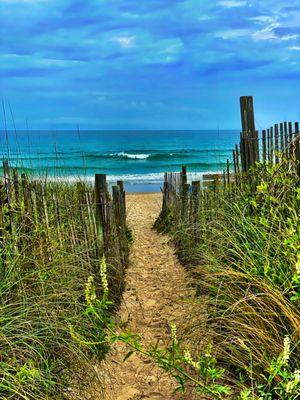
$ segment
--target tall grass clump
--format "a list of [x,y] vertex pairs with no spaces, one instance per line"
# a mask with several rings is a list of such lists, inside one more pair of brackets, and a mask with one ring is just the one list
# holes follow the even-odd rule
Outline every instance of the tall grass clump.
[[[55,182],[23,176],[23,182],[18,178],[18,184],[11,178],[10,193],[7,189],[7,182],[1,181],[0,196],[1,203],[0,212],[1,231],[0,282],[0,398],[33,400],[42,399],[84,398],[85,385],[90,385],[96,377],[91,358],[101,359],[107,351],[107,345],[86,348],[78,344],[78,334],[93,341],[105,335],[104,331],[85,310],[84,283],[90,275],[95,276],[96,290],[101,294],[101,248],[94,213],[94,192],[92,187],[81,182],[77,183]],[[124,285],[122,267],[112,250],[108,263],[108,278],[112,289],[110,294],[117,305]],[[76,329],[77,337],[71,337]]]
[[[226,378],[233,386],[250,388],[249,392],[245,391],[242,398],[261,399],[292,399],[297,398],[285,393],[284,374],[288,375],[282,363],[284,344],[289,341],[287,363],[289,371],[299,371],[300,311],[300,180],[296,171],[288,160],[283,160],[274,167],[267,164],[259,164],[251,171],[251,177],[240,177],[239,183],[226,190],[205,193],[205,206],[202,206],[197,217],[197,235],[199,239],[195,245],[194,237],[195,225],[191,225],[188,220],[176,225],[168,220],[168,229],[177,247],[178,255],[191,273],[192,280],[202,303],[204,295],[207,300],[207,315],[206,328],[214,344],[214,351],[219,362],[226,370]],[[186,319],[185,330],[186,335],[193,344],[195,352],[203,345],[203,319],[198,312],[199,307],[195,305],[193,313]]]

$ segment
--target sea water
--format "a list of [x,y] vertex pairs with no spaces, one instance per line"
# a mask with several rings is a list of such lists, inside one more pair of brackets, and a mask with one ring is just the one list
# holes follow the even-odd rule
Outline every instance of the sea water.
[[232,158],[232,151],[238,140],[239,132],[235,130],[208,130],[188,131],[33,131],[1,132],[1,154],[3,159],[8,158],[12,167],[18,167],[35,176],[47,175],[49,179],[62,179],[71,181],[81,179],[92,181],[95,173],[104,173],[108,175],[109,182],[113,183],[120,179],[125,180],[126,191],[158,191],[162,184],[164,172],[173,172],[180,171],[182,164],[187,166],[189,180],[201,179],[203,173],[220,172],[225,168],[226,160]]

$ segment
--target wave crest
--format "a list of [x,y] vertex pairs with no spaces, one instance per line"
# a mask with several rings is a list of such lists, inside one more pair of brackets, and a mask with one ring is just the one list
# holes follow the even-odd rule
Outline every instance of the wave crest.
[[122,152],[118,152],[120,153],[111,153],[110,156],[115,157],[117,157],[127,159],[131,159],[142,160],[146,159],[150,157],[150,154],[133,154]]

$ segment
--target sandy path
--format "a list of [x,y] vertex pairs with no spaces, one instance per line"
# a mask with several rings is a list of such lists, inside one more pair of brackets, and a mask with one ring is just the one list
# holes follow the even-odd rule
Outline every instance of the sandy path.
[[[135,194],[127,196],[128,222],[134,233],[134,242],[131,257],[131,264],[127,272],[126,289],[119,314],[122,321],[127,321],[126,330],[138,333],[143,336],[143,344],[155,343],[160,338],[164,343],[169,337],[169,322],[180,323],[186,312],[187,304],[183,300],[187,296],[185,271],[179,263],[172,248],[168,243],[168,238],[155,232],[152,228],[154,222],[160,210],[160,194]],[[172,394],[176,383],[148,360],[139,355],[133,355],[124,364],[123,359],[128,350],[124,345],[116,344],[109,354],[105,363],[105,367],[109,372],[110,377],[107,381],[105,391],[105,400],[137,400],[144,399],[159,400],[175,399],[178,397]]]

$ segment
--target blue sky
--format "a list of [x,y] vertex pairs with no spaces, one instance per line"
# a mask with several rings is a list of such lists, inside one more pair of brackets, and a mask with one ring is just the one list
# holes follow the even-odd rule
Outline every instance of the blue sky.
[[[0,91],[7,110],[11,108],[16,127],[38,129],[72,129],[78,126],[82,129],[164,129],[239,128],[239,95],[255,95],[257,127],[263,128],[272,123],[283,120],[298,120],[300,112],[300,0],[219,0],[0,0]],[[8,120],[13,120],[9,112]]]

